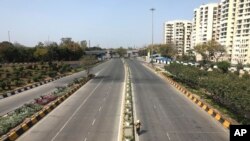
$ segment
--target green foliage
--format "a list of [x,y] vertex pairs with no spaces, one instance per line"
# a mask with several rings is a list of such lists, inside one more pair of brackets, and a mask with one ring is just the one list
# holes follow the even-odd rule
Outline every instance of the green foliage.
[[185,54],[181,56],[177,56],[176,60],[187,62],[194,62],[195,60],[195,56],[193,55],[185,55]]
[[241,117],[238,121],[245,124],[250,122],[250,114],[249,116],[250,110],[250,79],[245,79],[250,76],[245,76],[240,78],[236,75],[231,73],[209,72],[201,70],[195,67],[190,66],[186,66],[179,64],[172,64],[165,67],[170,73],[172,73],[175,80],[185,84],[190,87],[199,90],[206,90],[206,96],[212,98],[216,102],[222,105],[233,112],[237,114]]
[[226,61],[221,61],[223,62],[218,62],[217,65],[220,70],[224,73],[227,73],[228,71],[229,66],[230,68],[230,63]]
[[238,63],[236,67],[238,71],[244,68],[243,64],[242,63]]
[[14,83],[15,86],[20,86],[21,85],[21,81],[19,80],[15,80]]
[[96,63],[97,61],[95,57],[93,56],[86,56],[82,59],[82,63],[87,72],[87,75],[89,75],[91,70],[92,65]]
[[38,82],[39,80],[38,76],[35,76],[32,78],[34,82]]
[[5,90],[6,86],[7,86],[6,83],[7,82],[2,81],[1,83],[0,81],[0,87],[3,89],[1,90]]
[[174,45],[172,44],[158,44],[160,45],[155,45],[158,49],[158,53],[159,53],[164,57],[173,58],[177,55],[177,51]]
[[64,64],[60,67],[59,71],[60,73],[64,73],[65,72],[70,71],[70,65],[68,64]]
[[124,57],[124,56],[127,52],[127,50],[122,47],[121,47],[117,49],[116,50],[120,57]]
[[39,47],[38,49],[37,47],[34,53],[34,57],[38,60],[42,60],[42,61],[46,60],[46,58],[48,54],[48,49],[47,48],[43,48]]
[[141,49],[140,51],[139,49],[138,55],[141,56],[147,56],[148,51],[146,50],[148,49]]
[[178,53],[174,44],[154,44],[156,45],[151,46],[153,45],[148,46],[148,50],[151,50],[151,52],[156,53],[158,53],[162,55],[160,56],[171,58],[175,58],[177,54]]
[[51,77],[55,77],[57,74],[57,72],[55,71],[52,71],[48,72],[48,75]]
[[42,107],[40,105],[36,104],[25,104],[25,105],[17,109],[12,113],[9,115],[5,117],[0,117],[0,135],[2,135],[6,133],[11,129],[15,127],[19,124],[26,118],[32,115],[36,112],[40,110]]
[[78,60],[82,57],[83,53],[83,48],[76,42],[70,40],[69,42],[63,42],[59,45],[56,44],[58,43],[51,43],[47,45],[44,45],[44,44],[40,42],[34,47],[33,48],[21,46],[17,44],[12,45],[14,44],[7,42],[0,42],[0,62],[24,62],[45,61],[52,61],[56,60],[60,61],[63,60],[67,61]]
[[194,47],[194,50],[198,53],[204,58],[202,59],[206,61],[205,62],[210,60],[210,61],[214,59],[217,61],[218,61],[218,60],[226,51],[224,47],[225,46],[223,46],[219,43],[213,40],[211,40],[207,42],[202,44],[198,44],[198,45]]

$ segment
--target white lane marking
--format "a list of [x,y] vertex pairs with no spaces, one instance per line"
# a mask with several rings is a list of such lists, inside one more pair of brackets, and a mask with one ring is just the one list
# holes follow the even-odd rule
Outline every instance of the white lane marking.
[[99,109],[99,113],[101,111],[102,107],[100,107]]
[[156,105],[154,105],[154,109],[156,109]]
[[105,98],[102,100],[105,101],[107,99]]
[[92,127],[95,123],[96,119],[94,119],[92,123]]
[[86,102],[89,98],[95,91],[100,85],[103,81],[104,79],[104,77],[92,91],[90,94],[84,101],[76,110],[71,116],[65,123],[62,127],[52,139],[51,141],[54,141],[55,139],[66,126],[69,122],[76,114],[80,109]]
[[171,140],[169,135],[167,131],[167,136],[169,140]]
[[84,141],[87,141],[87,138],[85,138]]
[[97,76],[104,70],[104,68],[100,70],[100,71],[94,74]]

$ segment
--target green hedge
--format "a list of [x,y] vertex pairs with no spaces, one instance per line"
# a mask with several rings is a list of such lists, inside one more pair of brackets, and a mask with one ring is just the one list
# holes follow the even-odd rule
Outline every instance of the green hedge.
[[32,115],[36,112],[40,110],[43,107],[37,104],[25,104],[25,105],[17,109],[12,113],[5,117],[0,117],[0,135],[2,135],[6,133],[11,129],[15,127],[21,123],[26,118]]
[[177,63],[173,63],[168,66],[165,66],[165,69],[170,72],[175,80],[180,82],[194,89],[201,90],[205,91],[207,96],[211,98],[216,102],[224,106],[228,109],[234,113],[239,115],[241,117],[239,122],[246,124],[250,124],[250,80],[248,75],[246,75],[241,78],[237,75],[232,73],[223,73],[216,71],[208,72],[192,66],[185,66]]

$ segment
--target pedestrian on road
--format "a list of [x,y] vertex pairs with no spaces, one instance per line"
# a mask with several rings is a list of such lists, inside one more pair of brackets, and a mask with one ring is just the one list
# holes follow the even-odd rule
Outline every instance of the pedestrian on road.
[[137,120],[137,122],[135,124],[137,134],[140,135],[140,130],[141,124],[140,120]]

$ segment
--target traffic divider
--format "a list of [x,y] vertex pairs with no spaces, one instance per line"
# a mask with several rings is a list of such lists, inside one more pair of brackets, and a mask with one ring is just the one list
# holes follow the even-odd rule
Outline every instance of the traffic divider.
[[9,91],[5,93],[0,94],[0,99],[3,99],[8,97],[11,96],[15,95],[20,93],[31,89],[37,87],[48,83],[54,81],[63,77],[68,76],[66,75],[61,75],[63,76],[59,76],[55,78],[50,79],[45,81],[39,82],[32,84],[29,85],[24,87],[20,88],[10,91]]
[[15,140],[37,123],[52,111],[59,105],[64,101],[70,96],[73,94],[80,88],[90,80],[92,78],[90,78],[86,80],[88,81],[84,81],[80,82],[78,86],[74,87],[73,87],[71,91],[65,94],[60,97],[59,97],[54,101],[43,107],[41,110],[34,114],[29,118],[28,118],[22,123],[18,126],[13,129],[8,133],[4,135],[0,138],[0,141],[13,141]]
[[128,67],[127,63],[125,63],[125,75],[126,73],[125,82],[125,86],[126,84],[125,91],[125,98],[123,100],[125,101],[123,107],[124,107],[123,110],[122,129],[122,141],[130,141],[135,140],[134,131],[134,121],[133,106],[133,102],[131,86],[131,73]]

